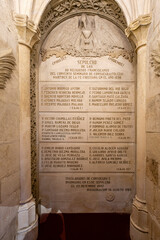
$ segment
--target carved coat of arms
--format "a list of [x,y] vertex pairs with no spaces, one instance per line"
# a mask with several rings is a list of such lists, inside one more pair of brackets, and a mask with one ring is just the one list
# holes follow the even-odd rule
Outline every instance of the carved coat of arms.
[[[124,37],[123,35],[121,41],[115,37],[115,28],[117,31],[117,26],[114,26],[112,23],[108,24],[108,21],[97,16],[88,15],[83,13],[81,16],[77,16],[72,18],[65,21],[59,25],[54,29],[53,29],[51,33],[47,39],[47,44],[44,43],[42,51],[42,60],[44,61],[48,58],[54,55],[57,57],[62,57],[68,54],[68,55],[80,57],[99,57],[108,55],[114,58],[119,58],[117,57],[122,56],[131,62],[133,58],[133,54],[132,49],[128,49],[128,43],[124,42]],[[110,24],[112,25],[112,29],[110,29]],[[119,31],[123,34],[119,28]]]

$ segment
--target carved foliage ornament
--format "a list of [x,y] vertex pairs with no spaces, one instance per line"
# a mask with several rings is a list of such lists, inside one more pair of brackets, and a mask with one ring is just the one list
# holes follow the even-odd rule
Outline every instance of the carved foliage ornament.
[[7,80],[10,79],[12,71],[13,71],[15,64],[15,59],[14,57],[11,49],[6,49],[8,50],[0,51],[0,89],[4,89],[6,85]]
[[31,171],[32,190],[32,194],[35,199],[36,199],[36,204],[38,208],[39,196],[38,175],[38,168],[37,164],[38,160],[37,161],[36,136],[37,129],[36,120],[36,116],[37,111],[36,106],[36,70],[38,66],[37,67],[36,55],[37,51],[36,46],[35,44],[31,52],[31,58],[30,64],[31,64],[30,83],[30,92],[31,100],[30,98],[31,110]]
[[114,0],[66,0],[62,2],[57,6],[53,6],[49,5],[50,8],[45,10],[45,15],[39,26],[42,36],[50,27],[50,26],[64,16],[71,13],[77,13],[78,10],[83,12],[88,11],[96,11],[96,14],[100,13],[108,17],[113,20],[115,24],[116,24],[124,30],[127,26],[126,19],[125,21],[124,15],[121,9],[118,5]]

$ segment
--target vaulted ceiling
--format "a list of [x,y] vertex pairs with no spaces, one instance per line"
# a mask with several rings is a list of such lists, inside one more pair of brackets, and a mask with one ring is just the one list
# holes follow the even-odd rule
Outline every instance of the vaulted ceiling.
[[[39,24],[42,15],[46,8],[49,3],[53,1],[53,0],[13,0],[14,10],[16,13],[28,15],[28,16],[35,24]],[[115,0],[119,5],[123,12],[126,19],[128,25],[138,17],[138,16],[150,13],[151,12],[152,4],[155,1],[153,0]],[[57,2],[57,4],[63,1],[61,0],[54,0],[55,3]],[[102,0],[102,2],[108,1],[106,0]],[[92,0],[93,2],[97,0]],[[109,1],[111,0],[107,0]]]

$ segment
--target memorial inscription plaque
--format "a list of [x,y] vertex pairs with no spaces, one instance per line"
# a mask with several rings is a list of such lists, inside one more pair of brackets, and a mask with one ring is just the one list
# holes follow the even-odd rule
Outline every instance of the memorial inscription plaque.
[[39,67],[39,164],[40,196],[42,200],[42,204],[53,209],[54,212],[59,209],[63,212],[130,212],[132,199],[134,192],[135,148],[135,80],[133,59],[131,46],[124,34],[117,26],[107,20],[97,16],[82,14],[83,15],[73,17],[61,23],[53,29],[44,42],[42,46],[42,51]]

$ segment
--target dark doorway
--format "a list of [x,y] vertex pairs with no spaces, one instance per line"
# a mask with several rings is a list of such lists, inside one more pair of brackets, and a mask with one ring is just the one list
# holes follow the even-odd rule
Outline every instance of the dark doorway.
[[130,215],[126,214],[113,214],[98,213],[94,214],[51,214],[42,217],[45,218],[41,222],[39,226],[39,235],[38,240],[130,240],[129,233],[129,221]]

